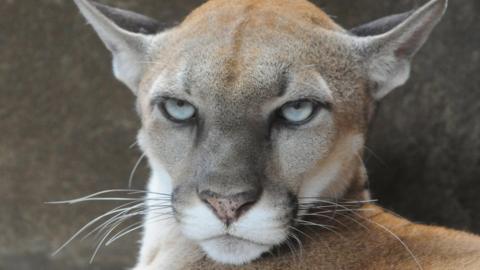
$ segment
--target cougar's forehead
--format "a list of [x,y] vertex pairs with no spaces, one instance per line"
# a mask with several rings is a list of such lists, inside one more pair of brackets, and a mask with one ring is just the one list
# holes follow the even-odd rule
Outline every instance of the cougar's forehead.
[[[329,50],[327,46],[336,47],[327,38],[320,42],[318,36],[329,31],[334,32],[343,31],[321,11],[313,7],[304,7],[310,3],[299,1],[295,7],[290,7],[296,12],[285,12],[285,8],[292,5],[292,1],[285,1],[284,6],[276,2],[274,8],[269,1],[211,1],[195,11],[180,25],[167,34],[166,38],[161,41],[162,47],[152,54],[158,64],[149,68],[153,77],[157,76],[160,71],[168,70],[168,78],[178,74],[184,75],[184,81],[204,83],[210,88],[226,88],[230,89],[241,88],[246,91],[251,90],[257,94],[272,94],[239,84],[253,84],[254,86],[266,88],[273,81],[278,81],[278,75],[293,65],[302,66],[316,58],[310,54]],[[205,88],[200,85],[196,85],[197,89]]]

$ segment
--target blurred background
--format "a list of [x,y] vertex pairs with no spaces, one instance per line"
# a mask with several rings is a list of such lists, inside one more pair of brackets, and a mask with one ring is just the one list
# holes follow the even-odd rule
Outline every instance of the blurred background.
[[[133,265],[140,234],[134,234],[101,251],[92,265],[88,263],[95,241],[76,241],[55,258],[49,255],[84,224],[112,206],[104,203],[91,203],[71,206],[45,205],[46,201],[70,199],[101,190],[127,187],[129,175],[141,153],[133,145],[139,122],[134,111],[134,96],[111,76],[110,55],[69,0],[0,0],[0,270],[121,269]],[[387,97],[381,104],[371,130],[366,156],[373,195],[382,205],[418,222],[445,226],[480,233],[480,117],[480,1],[468,0],[452,0],[447,15],[415,60],[410,82]],[[416,4],[414,0],[314,0],[343,26],[350,27],[389,14],[408,10]],[[120,0],[101,2],[143,13],[159,19],[169,25],[179,22],[190,10],[204,2],[199,0]],[[143,162],[134,178],[134,187],[144,188],[148,174],[148,167]]]

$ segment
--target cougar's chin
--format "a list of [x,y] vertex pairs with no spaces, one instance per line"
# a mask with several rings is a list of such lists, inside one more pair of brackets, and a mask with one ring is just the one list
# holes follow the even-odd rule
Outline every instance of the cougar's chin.
[[220,237],[200,242],[200,245],[209,257],[215,261],[226,264],[240,265],[248,263],[260,257],[264,253],[270,250],[272,246],[261,244],[246,240],[231,236],[223,236]]

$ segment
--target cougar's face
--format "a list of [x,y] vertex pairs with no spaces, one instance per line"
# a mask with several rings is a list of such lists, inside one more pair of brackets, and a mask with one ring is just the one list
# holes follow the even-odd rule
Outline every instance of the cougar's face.
[[[233,50],[228,42],[194,47],[190,42],[176,43],[177,51],[159,55],[164,64],[154,66],[139,97],[143,126],[139,136],[139,141],[150,160],[155,173],[162,175],[164,192],[172,192],[172,203],[176,219],[187,237],[198,242],[208,254],[217,261],[236,264],[250,261],[264,252],[286,240],[297,215],[298,201],[323,192],[324,197],[344,190],[329,185],[340,177],[342,168],[351,170],[351,162],[357,162],[355,155],[362,145],[362,134],[365,123],[364,90],[353,66],[346,61],[347,55],[335,53],[330,43],[306,44],[292,36],[290,41],[262,42],[245,37],[240,51]],[[309,46],[316,46],[315,51],[305,53]],[[324,56],[318,55],[319,47],[323,48]],[[342,83],[332,83],[337,78],[342,78]],[[261,40],[268,40],[274,36],[268,35]]]

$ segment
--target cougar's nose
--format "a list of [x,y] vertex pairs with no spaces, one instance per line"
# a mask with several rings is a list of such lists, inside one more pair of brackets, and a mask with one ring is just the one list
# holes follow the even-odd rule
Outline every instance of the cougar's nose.
[[239,217],[250,209],[260,197],[260,191],[256,190],[252,190],[239,193],[232,195],[227,196],[223,196],[217,193],[213,192],[209,190],[205,190],[200,192],[199,193],[200,198],[212,209],[219,219],[223,222],[228,226],[239,218]]

